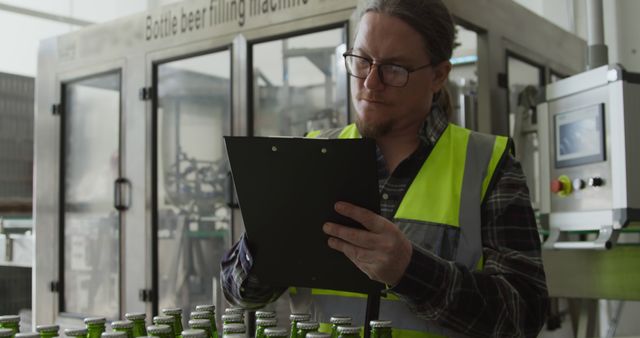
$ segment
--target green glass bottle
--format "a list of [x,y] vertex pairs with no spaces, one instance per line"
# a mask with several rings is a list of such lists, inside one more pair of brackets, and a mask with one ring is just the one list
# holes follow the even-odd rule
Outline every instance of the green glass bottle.
[[125,318],[133,322],[133,330],[132,330],[134,338],[138,338],[143,336],[147,336],[146,325],[146,313],[141,312],[139,313],[126,313]]
[[297,338],[305,338],[308,332],[317,332],[319,328],[319,323],[314,321],[308,321],[304,322],[301,322],[297,323]]
[[175,321],[174,317],[168,316],[157,316],[153,317],[153,323],[156,325],[169,325],[173,332],[173,337],[175,337]]
[[[211,327],[212,335],[213,333],[212,338],[218,338],[218,335],[216,321],[216,309],[215,305],[208,304],[204,304],[202,305],[197,305],[196,308],[196,312],[202,311],[211,313],[210,314]],[[193,319],[197,319],[195,318],[190,318]]]
[[104,332],[101,334],[101,338],[127,338],[127,333],[122,331],[112,331],[110,332]]
[[256,317],[256,319],[265,319],[276,318],[276,312],[274,311],[269,311],[259,310],[261,311],[256,311],[255,315]]
[[359,327],[351,326],[339,326],[337,330],[338,330],[338,338],[360,338],[360,333],[361,329]]
[[15,338],[39,338],[40,336],[40,334],[36,332],[21,332],[23,333],[19,333],[15,334]]
[[268,328],[264,331],[265,337],[272,338],[285,338],[289,335],[288,334],[287,330],[284,328],[273,327],[275,328]]
[[222,315],[223,326],[225,324],[244,324],[244,319],[242,315],[236,314],[224,314],[226,315]]
[[38,325],[37,327],[36,325],[36,330],[40,335],[41,338],[49,338],[58,337],[59,335],[59,326],[57,325]]
[[213,334],[211,330],[211,324],[210,320],[206,319],[190,319],[188,323],[190,328],[193,329],[200,329],[205,331],[210,338]]
[[244,324],[236,323],[231,323],[229,324],[224,324],[223,327],[223,338],[247,338],[246,332],[246,328]]
[[291,321],[290,334],[290,338],[297,338],[297,330],[298,332],[297,324],[298,322],[302,322],[309,321],[310,317],[310,315],[308,314],[296,313],[289,315],[290,323]]
[[265,338],[264,332],[266,328],[271,328],[276,326],[277,322],[278,321],[274,318],[260,318],[256,320],[256,327],[255,338]]
[[0,328],[0,338],[6,338],[13,337],[14,335],[14,333],[12,329],[6,328]]
[[4,316],[0,316],[0,328],[11,329],[13,333],[12,336],[20,332],[20,328],[19,325],[20,321],[20,317],[17,315],[2,315]]
[[115,321],[111,323],[111,328],[115,331],[120,332],[124,332],[127,334],[127,338],[134,338],[133,335],[133,329],[134,325],[133,321],[127,320],[123,320],[121,321]]
[[215,320],[215,314],[210,312],[211,311],[194,311],[190,313],[190,319],[195,320],[207,320],[210,322],[211,338],[217,338],[217,328]]
[[173,317],[174,319],[174,326],[175,336],[179,338],[180,336],[181,338],[181,332],[183,331],[182,316],[182,312],[183,312],[181,308],[164,308],[166,309],[162,309],[162,313],[167,316]]
[[352,318],[348,316],[336,315],[335,315],[330,318],[331,328],[331,338],[337,338],[338,336],[338,332],[337,328],[340,326],[351,326],[352,324]]
[[88,330],[85,328],[68,328],[70,329],[65,329],[64,332],[67,337],[82,338],[87,338]]
[[206,331],[201,329],[188,329],[190,330],[185,330],[181,332],[181,336],[184,338],[209,338]]
[[172,328],[168,325],[160,324],[162,325],[152,325],[147,327],[148,336],[149,335],[153,337],[166,338],[173,338],[174,336],[174,332]]
[[101,338],[101,334],[105,331],[105,327],[106,319],[103,317],[91,317],[83,319],[88,331],[87,338]]
[[392,322],[388,320],[373,320],[369,322],[371,327],[370,336],[372,338],[392,338]]

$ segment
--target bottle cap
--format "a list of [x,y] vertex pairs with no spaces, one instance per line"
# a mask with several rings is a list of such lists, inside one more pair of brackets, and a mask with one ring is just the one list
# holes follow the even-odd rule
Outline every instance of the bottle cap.
[[257,319],[275,318],[276,316],[276,312],[272,311],[256,311],[255,315]]
[[331,324],[342,325],[351,325],[352,323],[352,317],[348,316],[336,315],[337,316],[333,316],[330,318],[330,322]]
[[298,329],[309,330],[317,330],[319,327],[319,323],[315,321],[308,321],[304,322],[301,322],[297,323],[297,327]]
[[229,308],[225,309],[225,314],[235,314],[242,315],[243,317],[245,309],[242,308],[232,307],[234,308]]
[[205,330],[199,329],[191,329],[189,330],[185,330],[181,332],[182,337],[185,338],[207,338],[208,336]]
[[16,333],[15,336],[17,338],[39,338],[40,336],[40,334],[36,332],[24,332],[20,333]]
[[56,334],[59,330],[59,325],[40,325],[36,326],[36,331],[39,332],[56,332]]
[[19,323],[20,321],[20,316],[16,315],[2,315],[4,316],[0,316],[0,323]]
[[129,320],[123,320],[121,321],[115,321],[111,323],[111,328],[114,329],[126,329],[133,328],[133,322]]
[[306,321],[310,320],[310,314],[302,313],[294,313],[289,316],[289,319],[292,321],[300,321],[298,322]]
[[245,333],[246,329],[244,324],[232,323],[234,324],[224,324],[223,327],[223,332],[224,334],[241,333]]
[[88,331],[86,328],[70,328],[64,330],[65,335],[70,336],[80,336],[87,335]]
[[93,324],[105,324],[106,322],[106,318],[102,317],[89,317],[84,319],[84,323],[88,325]]
[[137,313],[137,312],[135,313],[127,313],[125,314],[125,318],[132,321],[137,320],[142,320],[146,319],[146,313],[141,312]]
[[205,304],[201,305],[197,305],[195,309],[197,311],[209,311],[213,313],[215,313],[215,309],[216,309],[215,305]]
[[209,319],[211,318],[213,314],[211,312],[207,311],[194,311],[190,313],[190,318],[193,319]]
[[152,325],[147,327],[147,332],[154,335],[167,334],[172,334],[174,333],[170,326],[166,325]]
[[277,325],[277,319],[275,318],[261,318],[256,320],[256,324],[257,326],[266,327],[273,327]]
[[361,329],[359,327],[351,326],[338,326],[337,330],[339,334],[359,334]]
[[329,338],[332,336],[328,333],[322,332],[309,332],[308,334],[307,332],[306,338]]
[[211,324],[210,320],[206,319],[192,319],[188,321],[189,327],[193,328],[191,329],[196,329],[211,328]]
[[225,323],[244,323],[244,320],[242,315],[238,314],[224,314],[226,315],[222,315],[222,321]]
[[108,332],[105,332],[101,333],[101,338],[127,338],[127,334],[126,332],[116,331],[112,331]]
[[181,315],[183,311],[182,310],[181,308],[164,308],[166,309],[162,309],[162,313],[168,316],[170,316]]
[[4,328],[0,328],[0,337],[12,337],[13,335],[13,330],[11,329]]
[[153,319],[153,323],[157,325],[160,324],[173,324],[175,323],[175,319],[173,317],[169,316],[155,316]]
[[373,328],[391,328],[392,326],[392,322],[389,320],[371,320],[370,322],[370,326]]
[[264,333],[266,337],[288,337],[288,333],[286,329],[282,328],[269,328],[265,329]]

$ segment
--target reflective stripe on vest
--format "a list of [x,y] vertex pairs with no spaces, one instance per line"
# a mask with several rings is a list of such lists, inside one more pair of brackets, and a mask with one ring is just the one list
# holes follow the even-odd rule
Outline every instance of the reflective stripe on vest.
[[[459,240],[454,260],[472,270],[481,265],[482,246],[481,235],[481,205],[493,176],[501,159],[508,149],[508,138],[478,133],[450,124],[440,137],[405,194],[394,216],[394,220],[403,220],[444,224],[459,229]],[[408,338],[446,336],[453,334],[433,323],[416,317],[405,303],[391,295],[381,300],[380,318],[392,320],[394,328],[398,328],[394,333],[394,338]],[[331,311],[338,313],[347,313],[354,316],[354,324],[360,313],[364,314],[366,306],[366,295],[328,290],[313,289],[308,295],[313,298],[313,306],[318,314],[317,321],[328,321]],[[352,124],[344,128],[309,133],[306,137],[341,138],[360,138],[356,125]]]

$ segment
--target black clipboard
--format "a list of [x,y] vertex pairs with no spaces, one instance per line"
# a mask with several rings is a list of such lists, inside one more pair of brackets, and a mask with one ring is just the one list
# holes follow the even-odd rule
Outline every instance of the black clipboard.
[[327,242],[328,237],[322,230],[322,226],[327,220],[358,228],[364,228],[359,223],[335,213],[334,204],[338,201],[346,201],[379,213],[379,198],[375,141],[368,139],[320,139],[264,137],[239,137],[225,136],[228,157],[249,244],[253,259],[252,272],[266,285],[286,287],[293,286],[319,288],[377,294],[383,289],[383,285],[370,279],[362,272],[343,254],[328,247]]

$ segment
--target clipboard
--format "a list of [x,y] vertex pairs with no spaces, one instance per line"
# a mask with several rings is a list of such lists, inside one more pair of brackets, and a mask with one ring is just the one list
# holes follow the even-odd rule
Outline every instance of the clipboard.
[[328,237],[322,230],[322,225],[328,221],[363,229],[362,225],[335,212],[334,205],[336,201],[346,201],[379,213],[379,198],[375,141],[370,139],[323,139],[268,137],[241,137],[225,136],[227,153],[249,244],[253,259],[252,272],[266,285],[282,287],[295,286],[378,294],[385,286],[370,279],[362,272],[342,253],[330,248],[327,243]]

